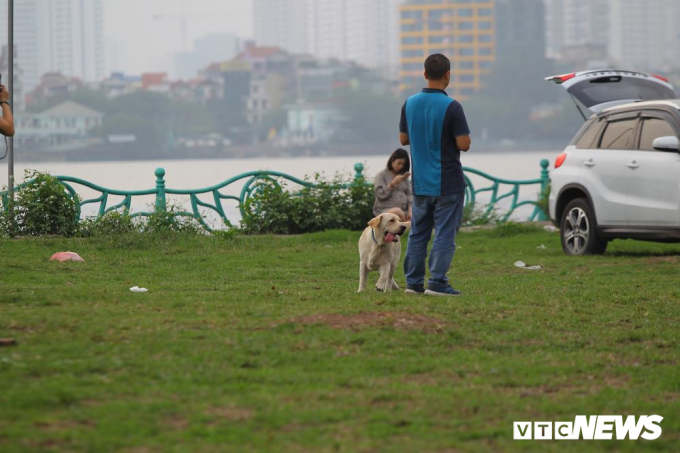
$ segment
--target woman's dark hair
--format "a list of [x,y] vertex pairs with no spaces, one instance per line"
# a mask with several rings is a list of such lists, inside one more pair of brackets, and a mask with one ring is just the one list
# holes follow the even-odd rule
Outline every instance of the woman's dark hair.
[[410,171],[410,160],[409,155],[407,151],[401,148],[399,148],[393,152],[389,159],[387,163],[387,167],[390,171],[394,171],[392,164],[395,160],[400,159],[405,159],[405,166],[401,169],[400,174],[403,174]]

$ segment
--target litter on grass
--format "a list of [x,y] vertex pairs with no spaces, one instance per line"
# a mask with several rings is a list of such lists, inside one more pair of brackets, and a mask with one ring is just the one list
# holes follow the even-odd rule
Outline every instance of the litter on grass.
[[146,292],[149,290],[146,288],[141,288],[137,286],[133,286],[135,287],[131,287],[130,290],[132,292]]
[[544,228],[545,231],[550,232],[555,232],[559,231],[559,229],[552,225],[545,225]]
[[0,347],[4,347],[15,346],[18,344],[15,338],[0,338]]
[[521,268],[529,270],[543,270],[542,266],[538,265],[527,266],[523,261],[516,261],[514,264],[515,267]]
[[69,261],[84,262],[85,260],[76,253],[68,251],[66,252],[60,252],[53,254],[50,258],[51,261],[58,261],[60,262]]

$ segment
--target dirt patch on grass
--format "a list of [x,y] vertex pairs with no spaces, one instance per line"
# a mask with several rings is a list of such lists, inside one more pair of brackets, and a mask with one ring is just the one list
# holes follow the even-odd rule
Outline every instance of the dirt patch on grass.
[[297,317],[290,320],[291,323],[302,325],[324,325],[334,328],[341,329],[358,330],[363,328],[380,327],[392,327],[401,331],[419,331],[429,333],[440,333],[446,330],[451,324],[447,321],[426,315],[401,312],[370,312],[349,315],[335,314],[319,314]]
[[680,263],[680,255],[667,255],[665,256],[660,256],[650,257],[650,258],[646,260],[646,264],[650,264],[669,263],[675,264]]
[[152,453],[155,451],[148,447],[139,446],[137,447],[133,447],[129,449],[126,449],[122,450],[122,453]]
[[232,406],[214,406],[216,407],[211,407],[206,410],[207,414],[215,417],[215,421],[225,420],[230,421],[244,421],[248,420],[254,416],[254,413],[251,409]]
[[99,407],[104,405],[108,402],[99,400],[91,399],[87,399],[82,400],[78,403],[80,404],[87,407]]
[[87,429],[96,427],[96,423],[94,420],[85,419],[81,420],[68,420],[38,421],[34,422],[34,426],[39,429],[50,432],[59,431],[73,430],[85,428]]
[[57,451],[76,451],[68,448],[72,446],[72,443],[66,440],[50,438],[41,440],[29,440],[23,443],[27,446],[32,449],[29,451],[55,451],[54,449],[58,449]]
[[173,430],[182,431],[186,429],[190,426],[190,421],[181,416],[176,414],[172,414],[164,417],[162,421],[163,426],[168,427]]
[[521,387],[505,388],[512,393],[519,393],[520,398],[537,397],[541,397],[551,394],[563,393],[575,395],[592,395],[609,388],[626,388],[629,383],[629,377],[620,375],[606,375],[602,376],[588,375],[575,378],[574,382],[565,382],[548,385],[540,385],[532,387]]
[[415,384],[419,386],[445,386],[463,382],[470,383],[472,379],[476,378],[479,374],[463,370],[455,372],[444,370],[438,370],[435,372],[429,372],[406,375],[402,377],[401,381],[408,384]]

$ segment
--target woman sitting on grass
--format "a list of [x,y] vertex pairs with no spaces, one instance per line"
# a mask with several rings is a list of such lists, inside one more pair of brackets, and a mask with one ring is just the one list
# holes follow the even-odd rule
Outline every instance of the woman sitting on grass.
[[383,213],[392,213],[398,215],[402,221],[407,221],[411,219],[411,214],[412,192],[411,185],[408,179],[410,175],[410,161],[409,156],[406,150],[399,148],[390,157],[387,163],[387,168],[376,175],[374,184],[375,190],[375,201],[373,211],[374,215],[377,216]]

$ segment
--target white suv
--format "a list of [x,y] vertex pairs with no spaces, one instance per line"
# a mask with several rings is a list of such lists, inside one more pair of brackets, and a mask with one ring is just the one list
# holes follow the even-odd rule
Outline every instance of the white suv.
[[575,136],[573,140],[556,159],[549,200],[550,217],[560,229],[563,250],[569,255],[600,254],[605,252],[608,242],[616,238],[627,238],[663,242],[680,242],[680,103],[671,84],[662,77],[626,71],[604,70],[561,75],[546,78],[562,85],[574,99],[582,115],[584,106],[593,114]]

